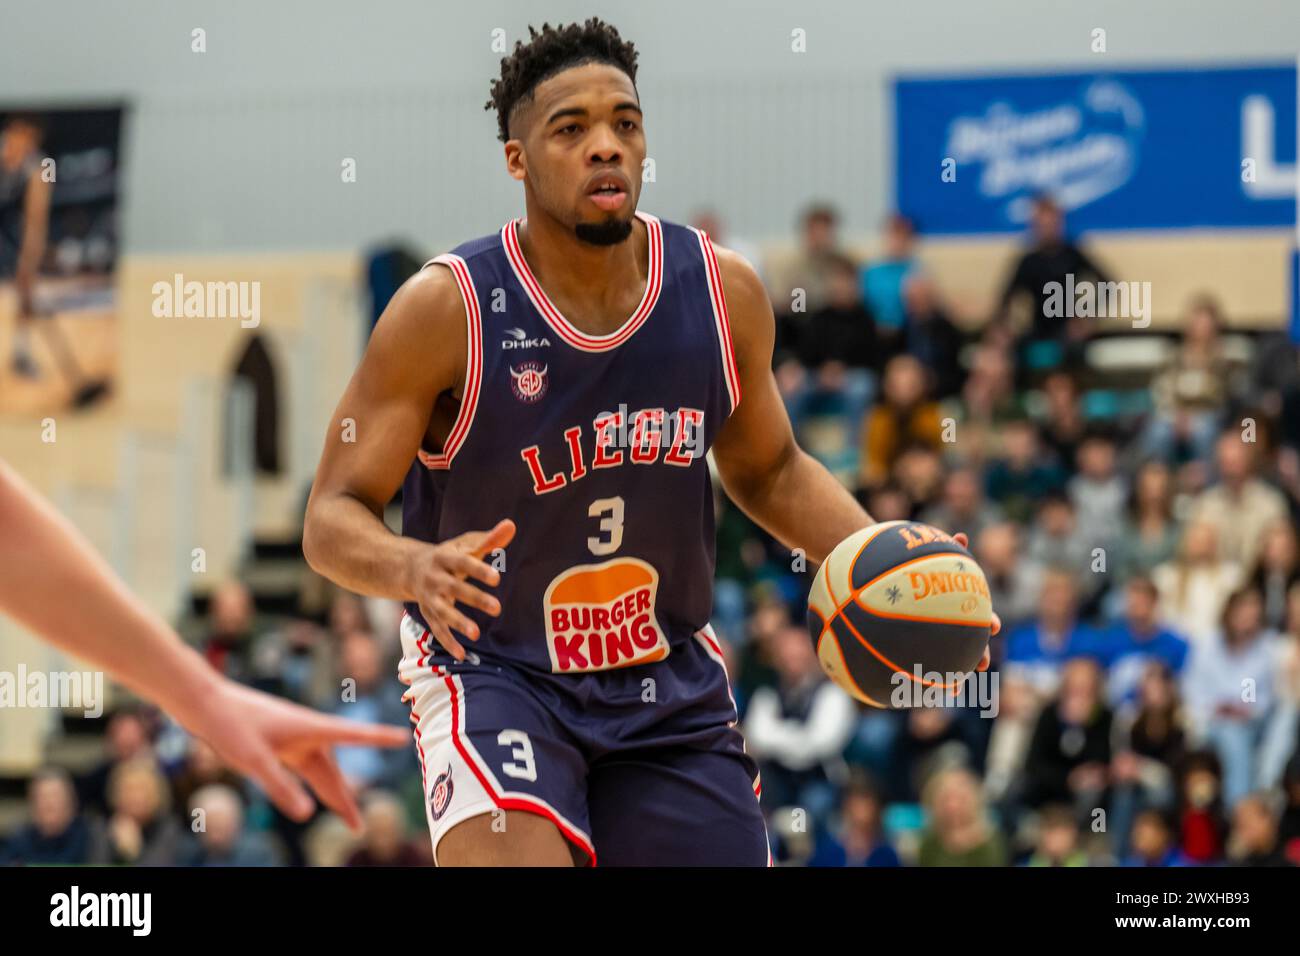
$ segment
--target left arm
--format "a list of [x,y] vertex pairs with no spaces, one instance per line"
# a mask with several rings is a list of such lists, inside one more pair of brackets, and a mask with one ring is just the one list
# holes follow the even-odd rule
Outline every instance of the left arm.
[[874,521],[844,486],[821,465],[798,447],[771,369],[775,321],[768,295],[752,266],[736,253],[716,246],[740,382],[741,401],[715,437],[713,449],[718,471],[727,494],[748,516],[785,545],[803,550],[811,563],[820,564],[840,541]]

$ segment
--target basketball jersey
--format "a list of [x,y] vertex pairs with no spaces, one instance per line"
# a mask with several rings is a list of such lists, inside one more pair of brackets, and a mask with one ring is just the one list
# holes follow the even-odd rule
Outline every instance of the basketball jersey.
[[[441,450],[420,449],[403,486],[403,535],[433,543],[492,526],[505,517],[516,521],[517,535],[502,552],[484,558],[503,572],[494,592],[502,607],[499,618],[459,606],[480,627],[481,639],[465,647],[481,657],[553,674],[584,674],[661,660],[707,625],[711,610],[715,538],[712,486],[705,452],[741,397],[717,258],[705,233],[637,212],[648,232],[649,266],[645,293],[636,311],[613,333],[592,336],[574,327],[549,300],[522,255],[518,219],[429,262],[449,266],[464,299],[467,327],[466,379],[460,411]],[[418,606],[408,603],[407,612],[423,624]]]

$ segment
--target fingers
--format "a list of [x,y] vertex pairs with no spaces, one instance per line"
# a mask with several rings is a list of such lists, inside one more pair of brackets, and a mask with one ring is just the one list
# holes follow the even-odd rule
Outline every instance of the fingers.
[[392,748],[404,747],[410,745],[411,733],[407,728],[388,725],[356,722],[332,715],[315,714],[310,727],[311,737],[323,744],[338,744]]
[[339,769],[332,755],[325,750],[314,750],[297,769],[308,782],[323,804],[341,817],[354,832],[360,831],[362,824],[360,812],[351,790]]
[[489,586],[494,586],[500,583],[500,573],[490,565],[468,553],[451,556],[446,563],[447,570],[464,578],[471,577],[476,579]]
[[252,766],[242,768],[259,784],[273,804],[291,819],[297,822],[305,822],[312,814],[316,805],[298,781],[284,767],[276,756],[268,749],[258,755]]
[[501,608],[500,603],[496,597],[465,581],[456,581],[450,588],[456,602],[470,606],[482,611],[492,616],[499,616]]
[[459,632],[471,640],[478,640],[480,633],[478,626],[449,601],[440,596],[434,598],[428,603],[443,624],[452,629]]
[[965,532],[960,532],[953,535],[953,539],[963,548],[969,548],[969,539]]
[[991,636],[996,635],[1000,632],[1002,625],[1000,618],[996,612],[993,612],[991,616]]
[[494,528],[487,532],[472,552],[480,557],[500,548],[504,548],[514,537],[517,527],[511,519],[501,519]]
[[977,671],[987,671],[991,664],[991,653],[989,647],[986,646],[983,653],[982,658],[977,667]]
[[442,621],[438,612],[434,610],[435,605],[427,605],[422,601],[419,606],[426,623],[428,630],[443,648],[457,661],[465,661],[466,653],[463,647],[452,635],[447,625]]

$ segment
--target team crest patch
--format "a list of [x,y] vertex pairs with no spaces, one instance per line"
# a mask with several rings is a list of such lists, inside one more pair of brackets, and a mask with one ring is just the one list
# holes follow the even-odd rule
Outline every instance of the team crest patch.
[[434,821],[440,820],[445,813],[450,804],[454,789],[450,765],[447,770],[435,779],[430,798],[430,804],[431,814]]
[[539,400],[546,393],[548,366],[534,361],[526,361],[517,366],[510,367],[511,387],[514,394],[520,401],[531,404]]

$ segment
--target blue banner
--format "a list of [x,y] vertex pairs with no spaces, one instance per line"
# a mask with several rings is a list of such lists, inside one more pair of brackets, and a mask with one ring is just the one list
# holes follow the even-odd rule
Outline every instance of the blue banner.
[[1070,231],[1212,227],[1272,227],[1296,224],[1297,72],[1293,65],[1253,68],[1135,71],[999,76],[904,78],[895,80],[895,196],[898,209],[915,218],[921,231],[933,234],[1005,233],[1023,228],[1033,194],[1047,191],[1066,209]]

